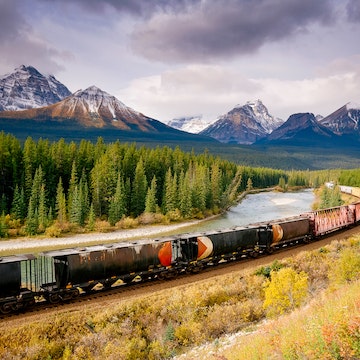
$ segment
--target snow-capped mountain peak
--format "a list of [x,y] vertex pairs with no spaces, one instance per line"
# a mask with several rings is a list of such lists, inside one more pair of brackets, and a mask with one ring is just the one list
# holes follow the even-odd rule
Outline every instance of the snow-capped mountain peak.
[[98,114],[99,116],[99,111],[106,109],[107,111],[111,113],[113,119],[115,120],[117,117],[116,113],[119,111],[126,111],[130,109],[127,106],[113,96],[93,85],[84,90],[79,90],[75,92],[72,96],[72,102],[74,106],[81,103],[84,108],[84,110],[94,114]]
[[210,136],[222,142],[234,142],[242,144],[251,144],[269,134],[283,123],[283,121],[275,118],[269,114],[267,109],[259,99],[255,101],[248,101],[244,106],[237,105],[229,112],[219,117],[217,121],[206,128],[199,134]]
[[22,65],[17,68],[13,72],[0,77],[0,111],[7,110],[19,110],[43,107],[60,101],[72,93],[52,75],[45,76],[31,66]]
[[360,132],[360,105],[353,102],[349,102],[340,108],[324,118],[319,122],[323,125],[329,128],[335,133],[339,135],[353,135]]
[[249,107],[252,111],[255,116],[257,121],[264,129],[267,133],[270,133],[277,128],[283,123],[283,120],[276,118],[269,114],[268,109],[263,105],[262,101],[258,99],[258,100],[253,101],[249,101],[243,106],[245,107]]

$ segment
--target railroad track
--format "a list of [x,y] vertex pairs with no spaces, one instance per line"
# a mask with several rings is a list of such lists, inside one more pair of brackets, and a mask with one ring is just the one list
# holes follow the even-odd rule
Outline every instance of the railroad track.
[[119,301],[145,294],[149,294],[166,289],[186,285],[218,276],[224,275],[230,272],[240,271],[249,268],[263,266],[276,260],[280,260],[287,257],[296,255],[299,251],[310,251],[325,246],[334,240],[343,239],[352,235],[360,233],[360,227],[355,227],[347,230],[330,234],[323,239],[305,244],[296,244],[278,249],[272,255],[261,255],[256,258],[251,258],[247,257],[239,260],[216,265],[218,266],[204,268],[200,273],[194,274],[189,274],[183,273],[173,278],[165,280],[154,279],[150,281],[146,281],[124,285],[101,291],[96,291],[82,294],[78,297],[64,302],[53,304],[44,301],[36,303],[35,306],[5,315],[0,315],[0,324],[18,320],[28,317],[30,319],[41,313],[56,313],[70,311],[75,311],[83,306],[87,306],[114,300]]

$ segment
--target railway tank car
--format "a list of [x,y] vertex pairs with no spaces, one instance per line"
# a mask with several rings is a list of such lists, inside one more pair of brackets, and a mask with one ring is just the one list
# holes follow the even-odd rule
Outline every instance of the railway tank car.
[[49,251],[35,256],[31,254],[4,257],[0,258],[0,311],[4,314],[31,306],[35,301],[46,300],[53,303],[77,297],[82,289],[86,292],[133,282],[169,278],[183,272],[197,272],[205,267],[246,257],[254,257],[261,253],[269,253],[278,248],[302,241],[315,240],[331,232],[360,224],[360,201],[353,204],[310,212],[293,217],[215,231],[185,234],[156,239],[150,239],[133,242],[124,242],[78,248]]
[[54,281],[42,287],[48,299],[52,302],[56,302],[63,298],[71,298],[76,297],[79,293],[78,287],[85,291],[92,290],[95,286],[100,285],[104,287],[110,287],[119,280],[124,283],[131,282],[137,276],[141,275],[149,277],[160,272],[165,269],[167,260],[166,255],[161,251],[168,240],[164,239],[131,243],[127,242],[105,245],[100,245],[74,249],[68,249],[45,252],[41,255],[52,259],[54,265],[52,270]]

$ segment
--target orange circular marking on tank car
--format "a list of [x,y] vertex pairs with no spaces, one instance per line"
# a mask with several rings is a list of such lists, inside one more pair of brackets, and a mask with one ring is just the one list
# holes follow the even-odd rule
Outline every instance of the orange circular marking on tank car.
[[165,242],[158,252],[158,257],[161,264],[161,265],[165,266],[169,266],[171,265],[172,257],[172,246],[171,242]]
[[283,236],[283,230],[281,226],[282,225],[277,224],[273,224],[272,226],[273,234],[273,244],[276,243],[277,243],[282,240]]
[[201,260],[206,258],[210,256],[213,251],[213,244],[210,238],[203,236],[199,236],[201,237],[197,237],[198,245],[198,253],[197,260]]

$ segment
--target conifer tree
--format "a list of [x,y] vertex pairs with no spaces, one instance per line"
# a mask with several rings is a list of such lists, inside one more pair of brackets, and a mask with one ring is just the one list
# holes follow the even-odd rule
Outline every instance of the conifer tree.
[[39,229],[40,232],[44,232],[49,223],[48,218],[48,212],[46,204],[46,199],[45,188],[44,184],[41,184],[39,199],[38,211]]
[[219,207],[220,205],[220,200],[222,191],[221,178],[221,173],[219,167],[217,163],[213,163],[211,167],[210,189],[209,199],[209,208]]
[[66,222],[67,218],[66,200],[62,183],[62,179],[60,176],[59,181],[57,187],[57,191],[55,209],[57,216],[57,218],[58,222],[62,225]]
[[190,185],[190,175],[187,171],[185,175],[182,174],[180,177],[180,208],[181,213],[184,218],[190,218],[192,213],[192,197]]
[[109,211],[109,215],[108,219],[111,226],[114,226],[122,217],[126,212],[126,200],[125,187],[123,181],[119,173],[118,175],[117,185],[116,188],[115,193],[110,202]]
[[166,173],[164,186],[163,205],[163,213],[165,214],[175,210],[178,206],[177,200],[178,196],[178,194],[177,177],[175,173],[173,177],[171,169],[169,167]]
[[85,173],[83,172],[79,185],[79,194],[80,210],[80,214],[79,223],[82,227],[84,225],[89,211],[89,191]]
[[148,187],[142,158],[141,157],[136,167],[134,180],[132,190],[132,211],[134,216],[138,216],[144,211],[145,207],[145,200],[147,191],[147,187]]
[[77,169],[75,161],[73,161],[72,165],[71,176],[70,178],[68,192],[67,201],[68,207],[67,205],[70,222],[71,221],[72,222],[73,213],[77,211],[77,209],[72,209],[72,206],[76,206],[76,200],[75,203],[73,198],[75,195],[75,189],[77,186],[78,182],[77,173]]
[[192,201],[193,207],[196,208],[202,212],[206,209],[206,202],[208,186],[208,180],[206,170],[204,166],[202,165],[198,165],[194,167],[196,168],[195,169],[193,181],[193,187],[192,192],[193,196]]
[[[44,178],[41,165],[39,166],[35,173],[29,202],[27,218],[26,223],[26,227],[28,234],[33,235],[38,231],[39,224],[41,226],[41,231],[45,230],[44,226],[46,214],[46,200],[45,189]],[[39,215],[39,211],[41,211],[41,221]]]
[[25,196],[23,187],[22,187],[20,192],[19,189],[18,185],[16,185],[12,204],[11,212],[14,218],[17,219],[23,220],[25,218],[26,214],[26,209]]
[[75,185],[75,186],[72,191],[71,201],[73,201],[69,205],[70,210],[69,217],[70,222],[76,224],[81,225],[82,221],[82,213],[81,204],[80,193],[78,185]]
[[95,226],[95,222],[96,218],[94,208],[93,203],[91,203],[89,213],[88,226],[89,230],[94,230]]
[[150,213],[156,213],[157,207],[158,206],[157,203],[156,195],[157,191],[157,185],[156,176],[154,176],[151,182],[151,186],[148,189],[145,202],[145,212]]
[[28,212],[26,222],[25,229],[26,233],[30,235],[34,235],[37,233],[39,222],[38,216],[38,212],[36,207],[34,198],[30,197],[28,208]]

